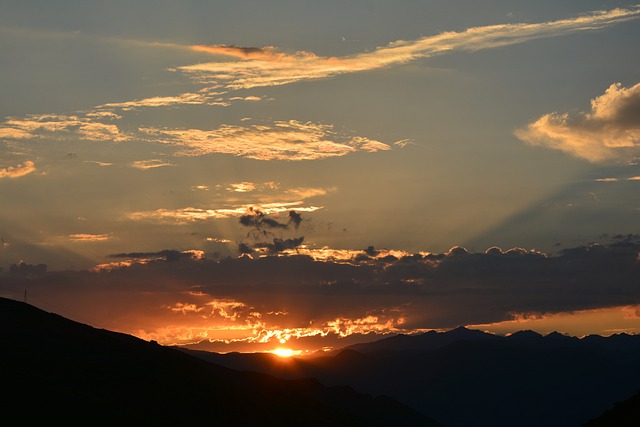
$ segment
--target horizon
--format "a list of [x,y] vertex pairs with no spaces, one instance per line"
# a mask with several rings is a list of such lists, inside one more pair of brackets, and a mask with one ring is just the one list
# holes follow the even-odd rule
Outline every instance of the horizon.
[[633,1],[570,0],[565,2],[443,0],[386,2],[381,0],[310,2],[188,2],[158,4],[150,0],[91,4],[78,0],[20,2],[11,0],[0,3],[0,51],[3,57],[0,125],[0,297],[31,300],[73,320],[167,345],[200,345],[214,351],[277,351],[293,354],[337,348],[394,335],[465,327],[503,335],[522,330],[578,336],[640,333],[640,65],[633,41],[640,39],[640,4]]
[[[621,332],[613,333],[609,335],[589,334],[578,336],[560,332],[554,330],[547,333],[540,333],[530,329],[522,329],[511,332],[502,333],[485,330],[470,328],[466,326],[459,326],[448,329],[438,330],[417,331],[406,333],[392,333],[349,344],[343,347],[331,348],[324,348],[313,350],[295,350],[283,345],[270,349],[259,349],[251,351],[239,351],[235,350],[217,351],[199,347],[199,343],[182,345],[168,345],[168,347],[197,351],[209,352],[223,355],[228,354],[263,354],[275,356],[281,359],[300,357],[321,357],[325,355],[336,355],[345,350],[359,351],[352,348],[381,342],[394,337],[414,337],[434,333],[438,335],[446,335],[457,332],[479,332],[483,334],[500,338],[509,338],[520,333],[532,333],[543,339],[558,335],[569,338],[574,338],[581,341],[593,337],[609,338],[616,336],[640,336],[640,334]],[[86,325],[93,328],[107,330],[66,316],[53,311],[49,312],[43,308],[28,302],[26,295],[24,301],[0,296],[0,299],[7,299],[26,304],[50,314],[55,314],[77,323]],[[150,342],[162,345],[154,340]],[[466,340],[463,336],[460,340]]]

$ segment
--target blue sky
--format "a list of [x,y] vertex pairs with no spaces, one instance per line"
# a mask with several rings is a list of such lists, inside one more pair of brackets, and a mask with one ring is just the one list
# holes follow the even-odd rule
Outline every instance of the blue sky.
[[[217,1],[155,2],[18,1],[0,1],[0,100],[0,236],[0,262],[6,283],[14,283],[18,270],[45,264],[49,273],[74,271],[79,274],[148,265],[180,252],[191,262],[300,256],[337,265],[419,254],[448,254],[456,246],[471,254],[483,254],[491,247],[561,259],[575,249],[637,243],[640,184],[640,62],[635,41],[640,38],[640,6],[626,1],[402,1],[298,2]],[[506,321],[522,314],[516,306],[497,315],[410,322],[405,300],[385,309],[399,314],[388,324],[372,307],[344,307],[334,318],[369,319],[373,332],[382,333]],[[531,313],[545,314],[576,310],[635,306],[638,293],[634,288],[625,300],[527,307]],[[225,301],[237,308],[251,305],[233,293],[224,297],[208,294],[212,301]],[[307,315],[291,313],[291,326],[310,321]],[[66,289],[51,290],[51,298],[68,301]],[[165,306],[187,303],[174,296]],[[332,320],[319,315],[314,321],[329,325]],[[283,325],[264,321],[266,331]],[[413,326],[402,330],[398,318]],[[92,310],[79,303],[72,310]]]

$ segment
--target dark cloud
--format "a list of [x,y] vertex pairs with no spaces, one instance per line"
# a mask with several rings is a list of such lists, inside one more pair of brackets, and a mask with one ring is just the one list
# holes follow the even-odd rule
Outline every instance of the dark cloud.
[[271,218],[268,218],[264,212],[258,209],[251,207],[245,215],[242,215],[239,219],[240,224],[247,227],[253,227],[259,229],[263,227],[272,228],[281,228],[285,229],[289,226],[287,224],[281,223]]
[[9,269],[9,273],[15,275],[22,275],[26,276],[31,275],[40,275],[45,273],[47,269],[47,264],[38,264],[36,265],[28,264],[22,261],[18,262],[20,263],[15,264],[11,264]]
[[249,254],[253,252],[253,250],[248,244],[244,243],[240,243],[238,246],[238,250],[240,254]]
[[289,211],[289,222],[294,224],[294,225],[297,230],[302,221],[302,215],[292,210],[293,211]]
[[277,253],[286,250],[298,248],[302,243],[305,237],[301,236],[302,237],[285,239],[274,238],[272,243],[258,243],[254,245],[254,248],[265,248],[271,253]]
[[374,246],[368,246],[366,250],[364,251],[367,255],[371,257],[375,257],[378,253],[379,252],[375,250]]
[[143,252],[121,253],[111,254],[107,256],[110,258],[119,258],[135,260],[156,260],[161,259],[168,262],[178,261],[184,259],[190,259],[194,257],[194,254],[190,252],[185,252],[174,250],[163,250],[158,252]]
[[[273,321],[278,329],[311,327],[350,328],[362,333],[373,330],[382,332],[393,326],[395,332],[407,332],[420,328],[445,328],[510,320],[517,314],[545,314],[640,304],[640,242],[629,240],[568,248],[554,256],[519,248],[504,250],[496,247],[477,253],[458,248],[443,253],[369,257],[358,259],[327,261],[307,255],[284,255],[282,250],[299,248],[304,238],[299,238],[279,239],[253,247],[241,243],[239,249],[243,253],[256,252],[261,256],[215,259],[187,257],[177,250],[145,253],[113,254],[113,258],[146,259],[153,255],[159,255],[147,263],[135,263],[104,271],[48,272],[32,277],[20,274],[5,274],[0,282],[0,290],[6,294],[21,289],[53,300],[60,304],[74,304],[91,306],[94,318],[101,315],[110,322],[118,322],[119,317],[139,321],[141,314],[167,316],[170,310],[161,307],[187,306],[202,307],[211,299],[243,303],[242,310],[236,309],[239,317],[229,321],[243,325],[255,323],[249,313],[261,313],[264,328],[270,325],[265,312],[287,312]],[[100,311],[96,306],[111,299],[118,309],[112,305]],[[171,254],[182,258],[181,262],[165,262]],[[25,265],[14,270],[33,269]],[[142,324],[135,326],[141,329],[150,328]]]

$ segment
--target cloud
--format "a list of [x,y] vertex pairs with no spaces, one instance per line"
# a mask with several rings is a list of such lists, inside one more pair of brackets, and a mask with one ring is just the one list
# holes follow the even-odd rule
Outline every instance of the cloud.
[[239,223],[244,226],[249,227],[260,228],[264,227],[269,228],[286,228],[289,226],[285,223],[281,223],[271,218],[268,218],[264,212],[258,208],[253,207],[249,207],[245,214],[241,215],[239,219]]
[[231,191],[244,193],[245,192],[250,192],[256,190],[256,186],[254,183],[250,182],[242,182],[238,183],[234,183],[230,184],[228,190]]
[[[228,154],[260,160],[311,160],[342,156],[359,151],[372,152],[391,150],[390,145],[362,136],[354,136],[335,131],[333,125],[292,120],[244,126],[234,125],[224,125],[214,130],[186,129],[171,129],[148,127],[121,129],[111,121],[121,119],[121,116],[113,114],[100,114],[95,112],[64,115],[48,114],[9,118],[0,127],[0,139],[45,139],[49,141],[63,141],[68,140],[117,142],[142,141],[170,146],[176,156],[199,156],[213,154]],[[143,169],[170,165],[171,164],[155,160],[134,162],[131,166]]]
[[231,243],[231,240],[222,238],[208,237],[205,240],[207,241],[219,243]]
[[35,163],[32,161],[26,161],[21,164],[14,166],[9,166],[4,168],[0,168],[0,178],[16,178],[24,176],[36,171]]
[[0,128],[0,139],[18,140],[31,138],[32,136],[31,132],[19,128],[9,127]]
[[38,139],[45,138],[49,140],[64,140],[68,138],[75,138],[88,141],[104,141],[123,142],[128,140],[129,136],[118,128],[115,124],[95,121],[99,118],[105,120],[112,120],[115,116],[90,116],[54,114],[43,114],[41,115],[28,115],[24,117],[10,117],[0,128],[0,138],[11,139]]
[[267,86],[283,85],[305,80],[324,78],[342,74],[366,71],[402,64],[419,59],[456,51],[473,51],[517,44],[538,38],[558,36],[575,32],[599,29],[622,22],[638,18],[640,11],[638,5],[627,9],[616,9],[608,11],[598,11],[574,18],[533,24],[505,24],[470,28],[461,32],[447,32],[410,41],[399,40],[369,52],[342,57],[322,57],[310,52],[301,51],[292,54],[280,52],[273,46],[247,48],[221,45],[205,46],[200,45],[191,47],[195,51],[236,58],[243,61],[208,62],[179,67],[178,69],[193,76],[199,82],[215,86],[221,85],[230,90]]
[[630,161],[640,156],[640,83],[628,88],[623,87],[620,83],[614,83],[600,96],[591,100],[591,109],[574,118],[567,113],[552,113],[544,115],[524,128],[514,132],[517,137],[528,144],[560,150],[570,155],[593,163],[613,161]]
[[289,222],[294,224],[295,228],[297,229],[301,223],[303,219],[301,214],[293,210],[290,210],[288,214],[289,218]]
[[144,211],[134,212],[128,215],[128,219],[135,220],[142,220],[166,223],[183,224],[196,221],[202,221],[214,219],[222,219],[236,217],[241,217],[247,214],[247,211],[253,209],[258,210],[265,215],[276,214],[286,212],[294,208],[296,211],[305,212],[313,212],[323,208],[322,206],[301,206],[303,201],[296,201],[294,202],[266,203],[258,205],[236,205],[228,208],[206,209],[190,207],[178,209],[159,209],[151,211]]
[[224,125],[214,130],[141,128],[148,142],[168,144],[177,148],[176,156],[199,156],[217,153],[234,155],[259,160],[313,160],[346,155],[358,151],[373,152],[391,150],[390,146],[378,141],[359,136],[345,136],[335,132],[332,125],[318,123],[291,121],[276,121],[270,125],[252,125],[248,126]]
[[291,197],[295,199],[305,199],[313,197],[322,196],[327,194],[327,193],[335,191],[337,189],[335,187],[327,188],[318,188],[300,187],[292,188],[285,190],[284,194]]
[[161,167],[170,166],[174,166],[173,164],[157,159],[150,159],[148,160],[135,161],[130,164],[131,167],[139,169],[144,170]]
[[304,237],[300,236],[302,237],[284,239],[274,238],[272,243],[261,242],[253,245],[252,250],[261,250],[265,251],[269,254],[276,254],[285,251],[290,250],[294,250],[300,246],[304,242]]
[[[298,337],[322,337],[366,334],[413,333],[430,329],[445,329],[461,325],[480,325],[528,317],[640,304],[640,242],[632,234],[611,242],[569,248],[554,256],[523,248],[502,249],[494,246],[483,252],[473,252],[457,246],[443,253],[420,252],[412,254],[384,249],[342,250],[342,257],[313,257],[306,255],[302,237],[279,239],[253,246],[241,243],[240,252],[253,255],[236,258],[209,259],[203,252],[173,250],[119,253],[110,256],[115,262],[98,266],[92,271],[49,272],[33,281],[18,274],[5,275],[0,283],[0,290],[6,294],[24,289],[46,301],[80,314],[86,310],[105,327],[118,324],[117,330],[140,336],[162,337],[162,343],[209,341],[236,343],[261,342],[265,345]],[[339,250],[326,248],[324,253],[340,254]]]
[[95,107],[98,109],[106,109],[119,108],[125,110],[129,110],[142,107],[152,108],[176,106],[177,105],[210,105],[227,106],[231,104],[223,98],[218,96],[226,92],[209,92],[205,91],[198,93],[184,93],[173,96],[158,96],[146,98],[138,100],[114,103],[108,103]]
[[9,269],[9,273],[13,275],[29,276],[34,275],[42,275],[46,273],[47,268],[47,264],[39,264],[35,265],[26,263],[23,261],[21,261],[16,264],[11,264]]
[[71,241],[78,242],[90,242],[101,241],[110,240],[110,236],[107,234],[88,234],[80,233],[78,234],[70,234],[69,237]]
[[[399,40],[367,52],[341,57],[322,57],[310,52],[281,53],[276,47],[244,47],[220,45],[206,46],[185,46],[173,44],[140,42],[118,39],[108,39],[113,42],[150,48],[188,49],[192,51],[231,59],[184,66],[174,69],[185,72],[204,88],[171,96],[153,96],[141,99],[99,105],[87,111],[68,114],[47,114],[8,118],[0,127],[0,139],[21,141],[29,139],[101,141],[120,142],[141,140],[167,144],[177,148],[176,155],[193,156],[220,153],[262,160],[310,160],[341,156],[358,151],[376,152],[392,149],[389,145],[366,137],[337,134],[330,125],[298,121],[276,122],[270,125],[240,126],[228,125],[212,130],[190,129],[163,129],[155,127],[120,125],[114,122],[124,119],[123,112],[139,108],[173,108],[192,105],[207,105],[226,106],[235,101],[258,101],[266,98],[250,95],[225,97],[229,90],[278,85],[388,67],[455,51],[474,51],[512,45],[534,39],[599,29],[640,17],[640,5],[628,8],[594,12],[574,18],[531,24],[508,24],[477,27],[458,32],[446,32],[409,41]],[[603,120],[622,126],[619,134],[601,136],[605,145],[630,147],[635,151],[637,144],[637,127],[625,132],[632,125],[634,107],[629,107],[614,118],[603,116]],[[550,115],[537,128],[562,128],[564,117]],[[622,153],[625,149],[615,150],[590,149],[589,158],[610,158],[613,151]],[[566,145],[562,136],[547,138],[554,145]],[[393,144],[401,148],[409,144],[409,140],[399,140]],[[583,156],[585,150],[570,148],[570,152]],[[610,106],[603,102],[601,111],[610,110]]]
[[89,160],[85,160],[86,163],[92,163],[102,167],[112,166],[113,164],[114,163],[108,162],[95,161]]
[[201,259],[204,255],[202,251],[198,250],[188,250],[184,251],[170,250],[164,250],[157,252],[144,252],[122,253],[110,254],[108,258],[125,258],[131,260],[135,260],[139,262],[145,262],[161,260],[168,262],[177,261],[183,259]]

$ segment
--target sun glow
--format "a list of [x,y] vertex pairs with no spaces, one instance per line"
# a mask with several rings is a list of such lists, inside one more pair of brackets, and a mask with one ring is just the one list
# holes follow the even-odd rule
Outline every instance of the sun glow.
[[299,355],[302,354],[302,350],[294,350],[286,348],[278,348],[270,352],[282,358],[286,358]]

